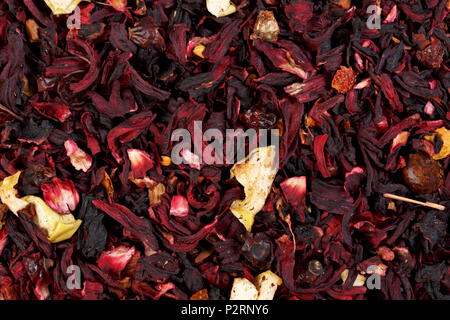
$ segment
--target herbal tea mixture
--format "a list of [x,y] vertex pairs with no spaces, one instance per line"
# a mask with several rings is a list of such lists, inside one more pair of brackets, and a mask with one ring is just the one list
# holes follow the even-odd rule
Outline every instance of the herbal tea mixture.
[[76,300],[80,299],[305,300],[411,300],[450,299],[450,239],[448,232],[450,197],[450,59],[449,0],[255,0],[0,0],[0,299]]

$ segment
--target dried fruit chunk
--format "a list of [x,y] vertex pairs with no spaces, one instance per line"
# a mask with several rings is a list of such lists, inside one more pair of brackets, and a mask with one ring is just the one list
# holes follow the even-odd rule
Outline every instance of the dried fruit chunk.
[[259,39],[270,42],[277,41],[278,35],[280,33],[280,29],[272,11],[263,10],[259,12],[254,28],[254,31],[250,38],[253,40],[255,39]]
[[209,300],[209,297],[207,289],[203,289],[193,294],[190,299],[193,300]]
[[52,11],[52,13],[56,15],[63,14],[69,14],[73,12],[73,11],[82,0],[44,0],[47,5]]
[[230,296],[230,300],[273,300],[273,298],[279,285],[283,284],[282,283],[282,279],[270,270],[268,270],[262,273],[261,273],[254,279],[253,283],[245,278],[235,278],[233,284]]
[[[353,286],[356,287],[360,286],[364,286],[366,279],[363,275],[360,274],[359,273],[354,281]],[[341,274],[341,280],[345,283],[348,277],[349,269],[345,269]]]
[[336,73],[332,81],[332,87],[338,91],[339,93],[343,93],[344,94],[350,90],[352,88],[356,81],[356,74],[351,67],[348,68],[344,66],[340,66],[340,69],[336,71]]
[[206,2],[207,10],[213,15],[219,18],[219,17],[223,17],[232,14],[236,12],[236,7],[231,1],[227,0],[206,0]]
[[230,300],[257,300],[258,295],[258,291],[252,282],[245,278],[235,278],[233,284],[232,290],[231,291]]
[[233,213],[245,227],[249,231],[251,230],[255,216],[264,206],[266,199],[270,192],[272,184],[278,169],[277,161],[278,155],[276,147],[272,145],[270,146],[257,148],[252,151],[249,156],[235,164],[231,170],[231,178],[235,177],[244,187],[245,196],[245,200],[235,200],[231,205],[230,209]]
[[437,39],[433,38],[432,43],[423,50],[417,51],[416,56],[419,61],[426,67],[431,68],[440,68],[443,61],[444,51],[441,42]]
[[[443,143],[439,153],[435,154],[433,157],[434,160],[440,160],[445,158],[449,156],[450,154],[450,130],[449,130],[444,127],[442,127],[435,130],[436,134],[440,137],[439,138],[442,142]],[[434,135],[432,136],[425,136],[424,138],[429,141],[434,142],[435,137]]]
[[272,300],[276,292],[278,286],[282,285],[282,279],[270,270],[267,270],[257,276],[254,280],[255,286],[259,292],[257,300]]
[[17,173],[11,176],[5,177],[1,183],[0,181],[0,199],[3,204],[7,205],[10,211],[17,215],[19,211],[25,208],[28,204],[27,202],[17,197],[18,191],[14,188],[18,181],[22,171],[18,171]]
[[444,171],[440,163],[434,160],[424,153],[420,152],[418,153],[410,154],[408,158],[407,165],[402,171],[404,180],[405,182],[412,191],[421,194],[429,194],[438,190],[444,184]]

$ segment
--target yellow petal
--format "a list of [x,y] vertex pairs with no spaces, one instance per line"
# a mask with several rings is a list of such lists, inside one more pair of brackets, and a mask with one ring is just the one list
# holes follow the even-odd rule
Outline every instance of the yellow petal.
[[231,170],[231,178],[236,177],[239,183],[244,186],[245,200],[235,200],[230,207],[231,212],[238,218],[248,231],[250,231],[256,214],[263,208],[267,197],[270,193],[272,184],[278,169],[276,161],[278,156],[276,146],[270,146],[257,148],[252,151],[249,156],[235,164]]
[[19,170],[16,174],[7,177],[2,180],[0,187],[0,199],[3,204],[7,205],[10,211],[17,215],[18,211],[24,209],[28,204],[27,202],[22,200],[16,196],[18,192],[14,187],[18,182],[21,172]]
[[44,0],[47,5],[52,11],[52,13],[56,15],[63,14],[71,14],[82,0]]
[[52,242],[58,242],[66,240],[72,237],[82,223],[82,220],[76,220],[72,214],[62,215],[55,211],[46,204],[45,201],[38,197],[34,196],[26,196],[21,199],[29,203],[34,203],[36,214],[33,218],[34,221],[47,236],[48,240]]

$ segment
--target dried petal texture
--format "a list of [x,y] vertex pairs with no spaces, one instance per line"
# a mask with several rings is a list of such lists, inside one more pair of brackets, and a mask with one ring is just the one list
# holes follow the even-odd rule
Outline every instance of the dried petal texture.
[[49,184],[42,184],[41,188],[45,202],[53,209],[58,212],[62,214],[68,214],[76,209],[80,199],[78,192],[75,188],[74,183],[70,180],[62,180],[56,177],[54,177]]
[[0,199],[3,204],[7,205],[12,212],[17,215],[18,211],[24,209],[29,203],[17,197],[18,192],[15,188],[19,180],[20,174],[21,176],[21,171],[20,171],[11,176],[4,178],[0,185]]
[[289,204],[293,205],[293,206],[297,207],[303,203],[305,198],[307,189],[306,180],[306,176],[302,176],[300,177],[294,177],[287,179],[283,182],[280,185],[284,195]]
[[92,164],[92,160],[91,156],[86,153],[80,148],[78,146],[73,140],[69,139],[64,144],[66,151],[67,155],[70,159],[71,163],[74,167],[77,170],[81,170],[85,172],[87,172],[90,168]]
[[131,165],[131,169],[133,177],[134,178],[142,178],[146,176],[147,171],[154,167],[153,161],[149,154],[148,154],[144,151],[136,149],[128,149],[127,152]]
[[78,219],[76,220],[72,214],[68,214],[62,215],[55,211],[46,204],[45,201],[38,197],[34,196],[26,196],[22,198],[26,202],[34,204],[36,214],[33,218],[33,220],[46,235],[49,241],[55,243],[70,239],[80,226],[83,221]]
[[178,195],[176,195],[172,197],[172,198],[170,206],[170,215],[178,217],[185,217],[188,215],[189,209],[189,205],[187,200],[184,196]]
[[264,206],[266,199],[270,192],[275,175],[278,169],[278,151],[275,146],[262,147],[252,150],[249,156],[235,164],[231,170],[231,177],[235,177],[244,187],[244,191],[246,196],[244,200],[235,200],[231,205],[230,209],[233,213],[245,227],[249,231],[251,230],[255,216]]
[[70,109],[65,105],[64,104],[60,104],[47,102],[40,102],[30,101],[30,103],[37,111],[45,116],[49,116],[51,118],[56,119],[61,122],[65,122],[71,115]]
[[206,6],[208,11],[213,15],[218,18],[226,16],[232,14],[237,11],[236,10],[236,6],[229,0],[206,0]]
[[125,268],[135,253],[135,248],[133,247],[119,246],[111,250],[102,252],[101,256],[97,261],[98,267],[105,272],[111,274],[119,275]]
[[53,14],[56,15],[65,14],[69,14],[73,12],[73,11],[78,5],[82,0],[45,0],[45,2],[52,11]]

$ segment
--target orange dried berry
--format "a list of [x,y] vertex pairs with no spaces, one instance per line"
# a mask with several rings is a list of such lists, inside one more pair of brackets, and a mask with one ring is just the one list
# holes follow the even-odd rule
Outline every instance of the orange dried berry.
[[207,289],[203,289],[195,293],[191,296],[191,300],[209,300],[209,297]]
[[433,38],[432,43],[422,50],[416,52],[416,56],[419,61],[426,67],[431,68],[440,68],[443,61],[443,57],[445,53],[442,45],[439,40]]
[[352,88],[356,81],[356,74],[351,67],[348,68],[344,66],[340,66],[340,68],[336,73],[332,81],[332,87],[338,91],[340,93],[344,94],[350,90]]

